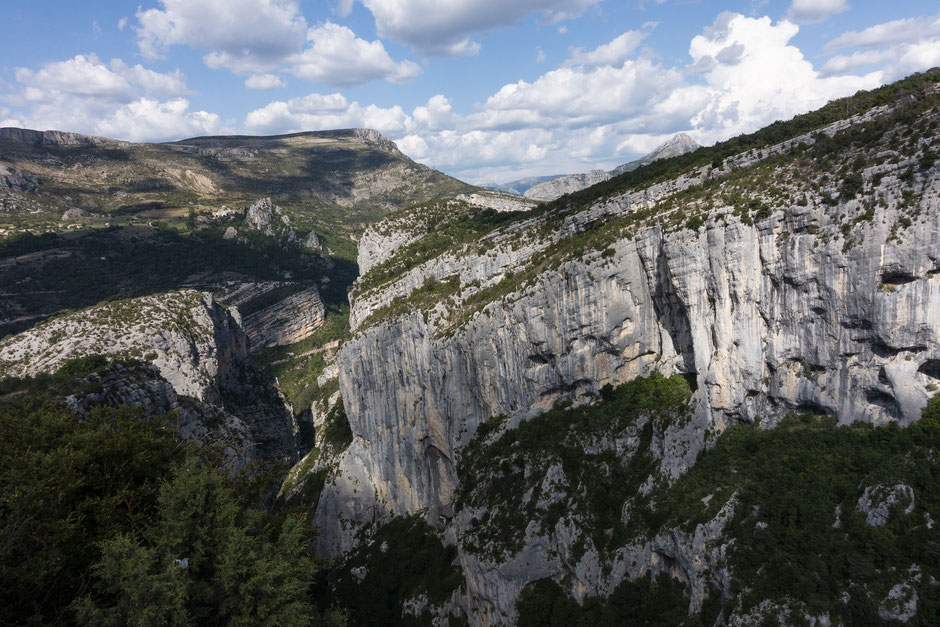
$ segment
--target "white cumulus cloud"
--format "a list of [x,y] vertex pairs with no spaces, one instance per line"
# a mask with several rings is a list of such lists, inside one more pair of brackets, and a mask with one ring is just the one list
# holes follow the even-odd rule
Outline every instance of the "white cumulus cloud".
[[262,134],[275,134],[304,131],[362,127],[373,128],[388,134],[399,135],[405,131],[410,118],[400,107],[382,108],[374,105],[362,106],[356,101],[350,102],[340,93],[328,94],[313,94],[284,101],[276,101],[248,113],[245,119],[245,127],[248,132]]
[[182,44],[198,50],[210,51],[204,60],[211,68],[225,68],[238,72],[259,72],[275,68],[287,57],[300,51],[304,43],[307,25],[296,0],[202,0],[195,2],[188,0],[160,0],[161,9],[138,10],[137,42],[141,52],[146,58],[156,58],[164,55],[170,46]]
[[847,32],[831,40],[826,46],[827,51],[846,51],[830,58],[822,68],[823,73],[836,74],[857,71],[863,68],[878,67],[883,69],[886,81],[894,80],[917,71],[921,71],[940,65],[940,14],[936,15],[897,20],[876,25],[860,31]]
[[226,129],[217,115],[203,111],[189,111],[189,101],[181,96],[188,93],[183,75],[179,70],[166,74],[147,69],[140,65],[130,66],[120,59],[113,59],[107,66],[94,55],[77,55],[65,61],[53,62],[38,69],[18,68],[15,73],[16,83],[3,99],[18,109],[5,116],[4,124],[45,130],[54,129],[106,136],[133,141],[175,139],[193,135],[221,132]]
[[367,41],[358,37],[347,27],[328,22],[309,28],[296,0],[159,0],[162,7],[138,11],[137,43],[142,54],[150,59],[162,56],[172,45],[183,45],[206,52],[204,62],[212,69],[226,69],[237,74],[251,74],[244,84],[251,89],[267,89],[277,85],[269,79],[263,80],[254,76],[270,76],[275,71],[287,71],[306,81],[336,86],[354,86],[373,80],[401,83],[412,80],[422,73],[420,66],[409,60],[393,61],[381,41]]
[[110,63],[110,69],[130,82],[143,88],[147,96],[159,98],[169,98],[181,96],[190,93],[186,86],[185,77],[179,69],[169,74],[160,73],[144,68],[140,63],[130,67],[120,59],[113,59]]
[[108,117],[99,121],[95,126],[95,134],[133,141],[149,141],[172,140],[199,135],[215,134],[227,132],[218,115],[204,111],[190,112],[188,101],[182,97],[163,102],[146,98],[142,98],[119,108]]
[[50,63],[36,71],[26,68],[18,68],[15,73],[17,82],[24,87],[21,93],[26,100],[40,102],[54,95],[63,95],[96,98],[106,100],[124,101],[134,98],[135,92],[128,79],[104,65],[95,55],[79,55],[65,61]]
[[706,144],[760,128],[773,121],[809,111],[834,98],[877,86],[883,78],[879,71],[864,75],[826,76],[789,43],[799,29],[795,23],[724,13],[689,43],[689,64],[670,68],[648,51],[638,51],[644,33],[631,30],[590,51],[574,49],[564,63],[532,80],[504,84],[471,113],[459,114],[448,97],[439,93],[407,113],[399,107],[383,108],[347,101],[343,96],[312,94],[303,98],[275,102],[249,113],[244,124],[250,131],[270,133],[355,126],[372,126],[389,135],[407,155],[473,183],[496,182],[533,175],[584,171],[599,167],[608,169],[642,155],[678,132],[686,132]]
[[394,62],[380,41],[369,42],[358,37],[347,27],[328,22],[309,30],[307,37],[311,45],[302,52],[290,58],[290,71],[299,78],[313,82],[339,86],[349,86],[361,84],[373,80],[384,80],[394,83],[408,82],[423,73],[419,65],[411,61]]
[[573,50],[570,57],[564,65],[609,66],[617,66],[623,64],[636,49],[648,33],[638,31],[627,31],[610,42],[599,46],[590,52],[577,48]]
[[821,106],[831,99],[878,86],[883,78],[881,73],[872,73],[865,76],[822,76],[795,46],[788,43],[798,31],[798,26],[785,20],[773,25],[769,17],[749,18],[738,14],[724,13],[705,32],[692,40],[689,51],[693,61],[693,68],[699,68],[705,81],[707,102],[692,119],[693,126],[701,130],[703,138],[713,140],[744,132],[753,131],[775,120],[785,119]]
[[682,75],[678,70],[665,68],[649,59],[625,60],[619,67],[607,66],[592,67],[584,66],[562,67],[546,73],[532,83],[521,81],[504,86],[485,102],[482,113],[475,115],[481,126],[493,128],[502,127],[516,128],[529,124],[576,127],[588,124],[605,123],[643,116],[656,101],[664,98],[682,82]]
[[940,37],[940,14],[937,15],[896,20],[876,25],[860,31],[850,31],[835,38],[826,44],[826,50],[831,51],[855,47],[874,48],[882,48],[893,44],[908,43],[920,40]]

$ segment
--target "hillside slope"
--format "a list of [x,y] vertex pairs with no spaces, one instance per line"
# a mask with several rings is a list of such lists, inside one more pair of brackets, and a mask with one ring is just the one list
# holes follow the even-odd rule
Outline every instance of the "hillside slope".
[[28,226],[35,229],[60,228],[69,224],[124,223],[135,217],[140,221],[185,217],[191,207],[198,213],[211,213],[248,204],[261,197],[269,197],[308,227],[353,234],[388,209],[472,189],[467,185],[410,160],[379,132],[367,129],[309,132],[266,137],[244,136],[199,137],[170,143],[140,144],[62,132],[0,128],[0,208],[8,229]]

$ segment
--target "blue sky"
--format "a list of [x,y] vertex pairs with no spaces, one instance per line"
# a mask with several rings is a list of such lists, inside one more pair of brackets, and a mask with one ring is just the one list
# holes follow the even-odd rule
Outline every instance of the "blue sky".
[[470,182],[501,182],[525,176],[609,168],[640,156],[677,132],[686,132],[706,145],[818,107],[830,99],[874,87],[940,64],[940,14],[935,0],[742,0],[735,2],[664,0],[145,0],[141,4],[88,0],[80,3],[34,0],[4,8],[4,37],[0,44],[0,125],[74,131],[136,141],[159,141],[222,133],[266,134],[356,126],[379,128],[413,158]]

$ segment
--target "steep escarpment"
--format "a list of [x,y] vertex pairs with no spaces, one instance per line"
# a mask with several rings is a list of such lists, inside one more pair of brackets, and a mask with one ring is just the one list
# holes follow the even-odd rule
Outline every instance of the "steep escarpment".
[[[808,600],[745,596],[729,559],[747,512],[767,507],[739,484],[710,477],[695,521],[651,514],[700,467],[703,451],[723,443],[743,425],[790,429],[789,414],[828,415],[835,438],[852,432],[845,424],[912,425],[940,384],[940,182],[937,73],[842,102],[756,134],[671,160],[659,161],[532,212],[496,216],[458,207],[423,207],[374,228],[359,263],[365,272],[354,288],[350,318],[354,335],[337,354],[339,384],[354,439],[319,498],[320,550],[335,559],[358,545],[357,530],[422,511],[457,548],[466,586],[436,610],[440,616],[460,612],[477,625],[512,622],[522,589],[539,579],[550,578],[575,600],[614,595],[624,581],[663,573],[681,582],[693,614],[720,598],[725,618],[738,620],[791,603],[791,611],[817,617],[835,601],[798,608]],[[569,433],[566,421],[582,414],[554,414],[557,404],[574,403],[576,409],[618,401],[611,388],[625,395],[609,427]],[[592,487],[587,477],[630,477],[605,507],[617,513],[594,525],[595,508],[577,499]],[[659,403],[629,391],[638,377],[689,382],[685,398]],[[488,484],[504,490],[519,472],[521,502],[504,505],[522,512],[498,525],[500,506],[485,497]],[[915,587],[926,577],[900,571],[900,557],[874,568],[884,580]],[[847,576],[839,584],[850,596],[887,599],[888,590]],[[549,436],[521,437],[552,415],[560,446],[545,446]],[[875,477],[849,477],[851,498],[840,492],[839,512]],[[921,532],[930,527],[931,504],[913,523]],[[757,519],[758,530],[780,521]]]
[[322,324],[325,316],[325,310],[316,288],[310,288],[294,294],[272,305],[245,317],[244,324],[246,332],[251,340],[252,350],[259,350],[272,346],[287,345],[295,343],[307,338]]
[[[153,406],[154,413],[181,409],[180,398],[208,406],[205,411],[185,412],[205,422],[242,423],[250,433],[254,450],[241,456],[291,460],[296,455],[295,424],[272,384],[259,373],[248,355],[248,340],[237,313],[217,304],[210,294],[185,289],[179,292],[107,303],[52,319],[28,331],[7,338],[0,343],[0,377],[26,377],[55,372],[69,360],[98,355],[152,364],[156,371],[123,376],[112,373],[100,382],[102,399],[111,397],[115,405]],[[204,425],[190,430],[194,437],[203,439],[211,427]],[[228,431],[239,432],[244,428],[236,424]],[[84,400],[80,398],[74,402],[80,406]]]

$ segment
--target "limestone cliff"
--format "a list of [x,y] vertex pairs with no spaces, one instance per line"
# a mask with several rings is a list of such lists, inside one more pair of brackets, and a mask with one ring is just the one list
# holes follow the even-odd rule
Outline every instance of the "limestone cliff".
[[316,288],[310,288],[294,294],[266,308],[245,317],[244,322],[245,331],[249,335],[252,352],[272,346],[280,346],[295,343],[309,337],[322,323],[325,317],[325,308]]
[[[157,369],[160,377],[150,377],[151,384],[133,385],[133,377],[127,377],[124,387],[107,386],[104,395],[139,401],[141,405],[153,405],[156,411],[178,409],[177,396],[220,410],[206,410],[208,415],[214,412],[234,416],[251,433],[252,457],[292,460],[296,456],[295,424],[273,386],[255,368],[248,354],[248,340],[237,312],[218,305],[211,294],[183,290],[178,292],[107,303],[52,319],[20,334],[9,337],[0,342],[0,376],[34,376],[41,373],[53,373],[65,360],[98,354],[148,363]],[[206,426],[191,431],[194,437],[205,440]],[[172,393],[165,389],[161,381],[171,386]],[[234,433],[244,430],[236,424]]]
[[731,424],[757,421],[770,428],[788,413],[808,409],[833,416],[841,423],[911,424],[940,382],[940,169],[936,132],[908,137],[909,107],[918,106],[924,129],[937,129],[936,85],[901,105],[876,107],[827,127],[703,162],[673,178],[651,179],[640,169],[619,190],[517,216],[443,246],[424,235],[434,230],[420,212],[379,225],[359,252],[363,276],[353,291],[352,324],[355,335],[337,354],[340,387],[354,438],[318,502],[319,550],[334,559],[356,545],[356,531],[366,524],[425,510],[458,545],[469,591],[456,601],[476,625],[511,622],[520,588],[540,577],[562,576],[576,596],[607,593],[621,579],[659,570],[684,573],[694,610],[705,577],[722,588],[721,533],[726,511],[691,536],[665,529],[647,544],[628,544],[607,562],[590,551],[568,561],[565,554],[584,540],[578,529],[528,530],[521,551],[483,560],[460,541],[482,513],[455,509],[460,457],[483,423],[498,414],[511,416],[509,426],[564,399],[581,405],[595,401],[606,384],[617,385],[648,373],[685,374],[695,382],[688,419],[655,428],[650,450],[657,463],[649,482],[671,482],[691,468],[699,452]]

